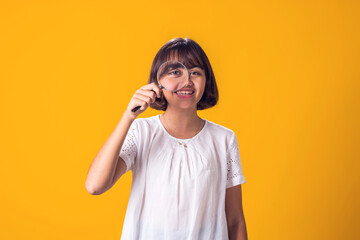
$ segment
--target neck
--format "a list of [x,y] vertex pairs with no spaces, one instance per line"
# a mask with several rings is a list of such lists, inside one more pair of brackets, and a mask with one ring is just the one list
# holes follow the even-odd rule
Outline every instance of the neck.
[[201,119],[197,114],[197,110],[196,108],[186,109],[175,109],[169,106],[166,110],[162,115],[163,119],[165,119],[165,123],[172,133],[177,135],[184,136],[195,134],[201,129],[204,120]]

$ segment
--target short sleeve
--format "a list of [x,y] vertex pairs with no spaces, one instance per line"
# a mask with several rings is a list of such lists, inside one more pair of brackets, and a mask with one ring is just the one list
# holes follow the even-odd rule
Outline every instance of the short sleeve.
[[243,174],[242,166],[240,156],[238,142],[235,133],[233,133],[233,134],[230,141],[227,154],[227,177],[226,188],[241,184],[246,183],[245,178]]
[[134,166],[137,153],[138,137],[137,120],[134,120],[131,125],[129,129],[121,149],[119,155],[125,162],[127,167],[125,173],[133,169],[133,165]]

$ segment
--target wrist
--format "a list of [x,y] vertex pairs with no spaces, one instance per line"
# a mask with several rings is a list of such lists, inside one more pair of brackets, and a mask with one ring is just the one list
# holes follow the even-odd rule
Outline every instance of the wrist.
[[123,113],[123,114],[121,118],[122,119],[127,122],[133,122],[136,118],[137,116],[134,114],[129,113],[127,110]]

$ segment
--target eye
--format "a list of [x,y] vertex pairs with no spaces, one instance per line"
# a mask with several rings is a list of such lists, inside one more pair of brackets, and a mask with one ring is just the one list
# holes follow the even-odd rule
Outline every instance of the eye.
[[197,71],[190,72],[193,74],[195,73],[195,75],[201,75],[201,73]]
[[176,70],[170,72],[167,74],[173,75],[180,74],[180,71]]

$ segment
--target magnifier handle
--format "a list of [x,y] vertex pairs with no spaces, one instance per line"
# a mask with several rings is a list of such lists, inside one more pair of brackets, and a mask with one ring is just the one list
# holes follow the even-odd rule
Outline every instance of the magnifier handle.
[[133,107],[132,112],[136,112],[141,106],[138,106],[134,108]]
[[[136,112],[141,106],[138,106],[134,108],[133,107],[132,112]],[[150,91],[152,91],[156,94],[157,93],[153,90]]]

